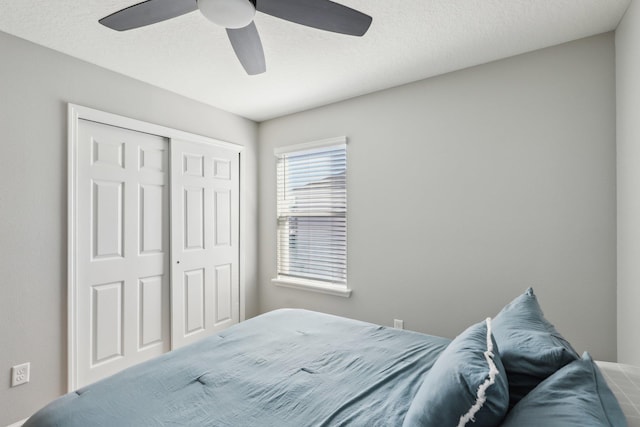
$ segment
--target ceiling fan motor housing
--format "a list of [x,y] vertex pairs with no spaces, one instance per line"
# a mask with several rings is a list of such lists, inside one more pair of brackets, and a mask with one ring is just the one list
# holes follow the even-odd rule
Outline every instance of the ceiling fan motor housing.
[[252,22],[256,12],[255,4],[255,0],[197,0],[198,7],[201,13],[208,19],[214,23],[223,27],[233,29],[244,28]]

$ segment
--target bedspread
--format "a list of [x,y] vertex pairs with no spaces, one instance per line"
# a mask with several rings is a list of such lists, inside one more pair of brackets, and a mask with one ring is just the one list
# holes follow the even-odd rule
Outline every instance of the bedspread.
[[232,426],[236,427],[267,426],[400,426],[425,374],[451,340],[303,310],[284,309],[274,311],[243,322],[220,333],[131,368],[55,400],[28,420],[24,427],[153,426]]

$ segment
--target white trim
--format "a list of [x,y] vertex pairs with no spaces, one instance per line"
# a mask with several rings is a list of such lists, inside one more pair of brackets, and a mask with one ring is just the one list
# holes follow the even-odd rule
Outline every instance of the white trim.
[[243,152],[239,152],[239,166],[240,170],[239,185],[240,196],[239,205],[239,280],[239,322],[246,320],[246,289],[245,285],[246,271],[246,238],[247,222],[246,209],[247,205],[246,196],[246,169],[246,156]]
[[14,423],[6,427],[21,427],[27,420],[27,418],[26,418],[22,420]]
[[102,111],[69,103],[69,109],[76,112],[78,118],[97,122],[132,130],[151,134],[172,139],[180,139],[195,142],[204,143],[240,152],[245,148],[241,145],[212,138],[183,131],[163,126]]
[[67,387],[68,391],[75,390],[77,383],[77,331],[76,327],[77,321],[76,298],[77,284],[77,269],[75,264],[76,256],[77,243],[75,239],[77,227],[77,181],[76,177],[77,171],[77,146],[78,134],[79,112],[72,104],[68,104],[68,163],[67,167],[68,175],[68,252],[67,266],[68,270],[68,289],[67,293],[68,307],[67,306],[68,314],[67,326],[68,332],[68,378]]
[[475,423],[475,415],[483,406],[486,401],[486,392],[489,387],[495,383],[495,378],[499,373],[499,372],[493,360],[494,355],[493,348],[491,322],[491,318],[486,318],[487,332],[486,336],[487,344],[487,350],[483,353],[489,367],[489,377],[478,387],[476,403],[470,408],[468,412],[460,417],[458,427],[463,427],[470,421]]
[[323,148],[336,146],[343,145],[347,144],[347,136],[340,136],[332,138],[309,142],[286,146],[274,148],[274,155],[278,157],[292,152],[311,151]]
[[352,290],[347,287],[346,284],[336,284],[299,278],[279,277],[271,280],[273,284],[284,287],[297,289],[316,292],[349,298],[351,296]]
[[235,151],[239,154],[241,172],[240,181],[240,251],[239,264],[240,310],[240,322],[246,318],[246,298],[245,294],[246,260],[246,202],[245,198],[246,190],[246,181],[245,176],[246,162],[245,147],[240,145],[155,124],[134,119],[70,103],[68,107],[68,236],[68,297],[68,392],[73,391],[77,388],[78,370],[76,357],[78,345],[77,316],[77,283],[75,259],[76,259],[77,243],[74,239],[77,228],[77,165],[78,128],[79,120],[87,120],[168,138],[207,144]]

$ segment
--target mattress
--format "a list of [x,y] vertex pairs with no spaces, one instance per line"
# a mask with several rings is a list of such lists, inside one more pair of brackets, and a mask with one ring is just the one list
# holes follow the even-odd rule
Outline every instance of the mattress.
[[640,427],[640,367],[616,363],[598,361],[597,363],[606,379],[609,386],[615,395],[627,419],[628,427]]
[[234,326],[216,335],[166,354],[57,399],[30,418],[23,427],[150,426],[299,426],[400,426],[426,374],[449,343],[449,339],[385,327],[310,311],[284,309],[268,313]]

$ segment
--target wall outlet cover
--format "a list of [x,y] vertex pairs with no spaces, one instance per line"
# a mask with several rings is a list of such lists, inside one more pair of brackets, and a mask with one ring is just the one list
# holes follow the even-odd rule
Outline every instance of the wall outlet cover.
[[23,364],[17,365],[12,367],[12,380],[11,387],[13,387],[24,384],[29,382],[30,378],[30,363],[28,362]]

